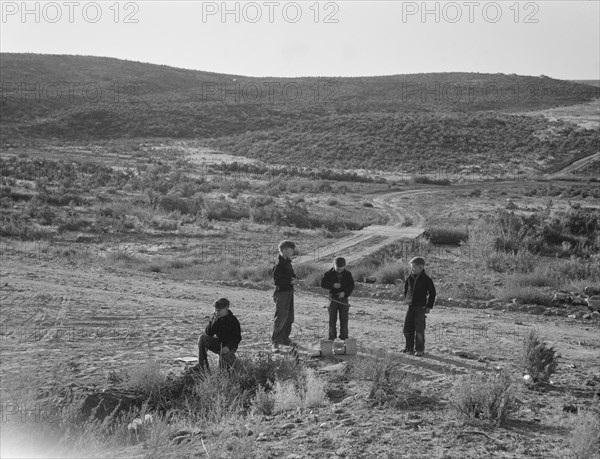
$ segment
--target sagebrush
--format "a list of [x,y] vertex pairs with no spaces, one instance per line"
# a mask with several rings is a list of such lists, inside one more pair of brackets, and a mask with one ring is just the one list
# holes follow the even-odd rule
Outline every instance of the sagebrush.
[[557,369],[559,356],[556,351],[541,340],[536,330],[532,329],[524,339],[521,360],[524,372],[530,377],[530,381],[534,384],[540,384],[547,383],[550,379],[551,375],[555,373]]
[[459,379],[454,385],[451,403],[458,415],[468,422],[485,421],[501,424],[507,420],[511,413],[517,409],[510,375],[506,372],[493,375],[486,375],[470,374]]

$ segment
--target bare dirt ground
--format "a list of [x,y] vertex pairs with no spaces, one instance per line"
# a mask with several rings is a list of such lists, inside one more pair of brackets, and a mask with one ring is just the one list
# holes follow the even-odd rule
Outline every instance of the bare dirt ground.
[[[409,408],[387,409],[375,407],[365,398],[369,388],[359,381],[342,384],[328,406],[305,413],[296,413],[253,420],[257,434],[253,449],[259,457],[449,457],[568,457],[569,420],[573,415],[564,411],[564,406],[586,406],[600,387],[600,326],[598,321],[584,321],[511,312],[509,305],[496,304],[484,310],[437,306],[428,317],[427,354],[421,358],[399,354],[404,345],[401,332],[404,308],[399,302],[354,298],[351,306],[350,333],[358,340],[363,356],[383,349],[397,354],[403,371],[412,377],[422,402]],[[175,362],[176,357],[195,355],[196,339],[211,311],[210,303],[220,296],[227,296],[244,329],[240,355],[250,355],[268,349],[273,307],[270,291],[235,288],[216,283],[171,281],[160,274],[135,272],[103,266],[93,259],[70,264],[23,254],[4,256],[0,276],[0,300],[2,304],[2,386],[19,383],[32,384],[31,375],[46,381],[49,388],[56,384],[89,386],[102,383],[110,370],[120,371],[151,361],[158,362],[165,371],[180,372],[183,364]],[[520,408],[508,425],[482,434],[480,429],[465,428],[449,414],[449,398],[458,376],[474,372],[495,373],[504,367],[517,376],[516,390]],[[561,353],[561,363],[549,389],[543,392],[529,390],[519,383],[517,360],[523,337],[533,327]],[[316,348],[327,332],[323,295],[301,290],[296,293],[296,321],[292,336],[305,348]],[[145,457],[139,445],[126,450],[105,452],[106,457]],[[4,453],[17,453],[23,445],[14,445],[3,444]],[[333,362],[319,361],[319,367]]]
[[580,127],[586,129],[596,129],[600,128],[600,98],[593,101],[588,103],[587,103],[555,108],[544,110],[524,113],[531,116],[542,115],[551,121],[560,120],[568,121],[578,125]]

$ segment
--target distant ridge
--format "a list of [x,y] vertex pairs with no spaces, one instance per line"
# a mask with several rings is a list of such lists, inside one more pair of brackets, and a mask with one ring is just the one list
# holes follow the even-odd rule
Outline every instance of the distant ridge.
[[439,73],[339,78],[258,78],[189,70],[104,57],[1,53],[0,80],[2,88],[1,144],[3,148],[37,144],[41,142],[83,142],[130,138],[173,138],[198,140],[206,146],[272,163],[300,165],[307,164],[354,168],[429,170],[433,168],[458,169],[479,164],[490,165],[506,163],[514,156],[530,159],[531,169],[552,168],[599,151],[598,133],[557,121],[553,127],[541,116],[521,116],[527,112],[585,103],[600,97],[600,87],[550,78],[500,74],[460,73]]
[[596,79],[598,80],[568,80],[575,83],[584,84],[585,84],[596,87],[600,87],[600,79]]

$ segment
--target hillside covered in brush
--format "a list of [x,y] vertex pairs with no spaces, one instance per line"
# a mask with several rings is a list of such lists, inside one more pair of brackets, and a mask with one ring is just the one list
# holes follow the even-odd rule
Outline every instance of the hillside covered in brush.
[[585,103],[600,97],[599,87],[548,78],[498,74],[442,73],[346,78],[254,78],[205,72],[99,57],[2,53],[0,79],[2,86],[1,142],[3,147],[31,145],[45,141],[89,142],[123,138],[176,138],[200,140],[206,145],[238,155],[252,157],[273,163],[302,165],[319,163],[327,166],[418,170],[439,168],[457,170],[474,164],[509,165],[513,158],[525,159],[533,170],[549,170],[600,150],[599,133],[527,113],[536,110]]

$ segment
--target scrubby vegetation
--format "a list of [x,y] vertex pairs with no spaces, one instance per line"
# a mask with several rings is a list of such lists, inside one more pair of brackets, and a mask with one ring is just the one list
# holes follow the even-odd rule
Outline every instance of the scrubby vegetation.
[[452,404],[458,414],[470,423],[475,423],[479,420],[499,424],[506,422],[511,414],[515,412],[517,408],[510,375],[506,373],[484,376],[473,374],[460,378],[454,386]]
[[542,385],[548,383],[551,377],[557,370],[559,356],[555,349],[549,346],[541,340],[536,331],[533,328],[528,335],[524,339],[521,359],[524,372],[528,381],[535,385]]

